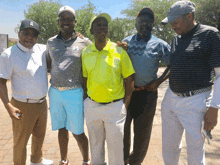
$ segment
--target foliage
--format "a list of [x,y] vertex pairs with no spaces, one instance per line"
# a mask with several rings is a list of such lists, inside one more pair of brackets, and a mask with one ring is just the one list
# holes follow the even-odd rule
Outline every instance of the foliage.
[[192,0],[196,5],[196,10],[195,15],[196,20],[203,24],[212,26],[218,28],[220,31],[220,0]]
[[126,37],[133,34],[135,29],[134,30],[133,24],[129,19],[123,18],[116,18],[112,20],[109,24],[109,33],[108,38],[109,38],[114,42],[121,41]]
[[154,27],[152,32],[153,34],[154,35],[168,42],[169,43],[171,42],[173,37],[175,34],[175,32],[171,30],[171,26],[169,24],[165,26],[163,25],[161,25],[161,21],[166,17],[171,5],[178,0],[150,0],[131,0],[131,2],[128,8],[129,9],[126,9],[121,12],[122,14],[126,15],[126,17],[132,21],[133,21],[133,26],[135,26],[135,21],[136,17],[140,10],[144,7],[148,7],[152,9],[154,11],[155,19]]
[[76,31],[84,35],[86,37],[91,39],[89,40],[94,40],[94,37],[91,35],[90,30],[90,22],[93,17],[98,14],[98,12],[96,8],[96,6],[95,6],[89,1],[88,0],[88,4],[84,5],[84,6],[77,10],[76,11],[76,16],[77,24],[75,28]]
[[60,8],[62,5],[52,0],[47,1],[41,0],[38,2],[33,4],[28,7],[27,11],[24,11],[25,17],[26,19],[30,19],[33,20],[39,24],[40,28],[40,34],[38,40],[39,43],[41,43],[45,44],[49,38],[53,36],[58,34],[59,30],[58,21],[58,12]]

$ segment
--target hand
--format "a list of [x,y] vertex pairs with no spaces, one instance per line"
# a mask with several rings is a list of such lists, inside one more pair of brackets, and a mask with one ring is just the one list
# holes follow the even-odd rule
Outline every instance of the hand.
[[218,109],[216,108],[210,107],[206,113],[204,117],[204,129],[208,131],[212,130],[217,124],[218,113]]
[[117,46],[122,47],[126,52],[128,49],[128,44],[125,42],[121,42],[117,41]]
[[14,119],[12,118],[20,120],[22,116],[22,114],[20,110],[9,103],[7,107],[8,112],[11,118]]
[[83,38],[84,37],[81,33],[77,32],[77,36],[80,38]]
[[[156,80],[152,80],[151,82],[147,84],[146,89],[149,91],[156,92],[160,84],[159,80],[157,78]],[[147,88],[147,86],[148,86],[148,87]]]

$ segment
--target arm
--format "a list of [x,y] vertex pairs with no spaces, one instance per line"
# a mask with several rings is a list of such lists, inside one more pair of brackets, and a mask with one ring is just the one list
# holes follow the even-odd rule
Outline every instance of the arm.
[[0,78],[0,97],[2,101],[10,116],[12,118],[20,119],[21,117],[21,116],[19,117],[15,114],[18,113],[21,115],[21,113],[19,109],[15,107],[9,102],[8,93],[7,87],[6,84],[7,80],[2,78]]
[[126,52],[128,50],[128,46],[127,42],[123,42],[117,41],[117,46],[118,46],[122,47]]
[[124,103],[127,110],[128,108],[132,94],[134,87],[134,74],[130,75],[129,77],[125,78],[125,92]]
[[210,106],[207,111],[204,117],[204,129],[208,131],[212,130],[217,124],[218,113],[218,109],[220,105],[220,68],[215,68],[215,73],[216,77],[214,83],[214,88],[213,95]]
[[87,78],[84,77],[83,80],[83,84],[84,96],[84,100],[88,97],[87,92]]
[[144,87],[140,87],[135,89],[135,91],[138,91],[146,89],[149,91],[151,91],[155,92],[158,88],[160,85],[161,84],[168,78],[169,78],[170,71],[170,67],[168,64],[167,67],[161,76],[157,79],[153,80],[150,82]]

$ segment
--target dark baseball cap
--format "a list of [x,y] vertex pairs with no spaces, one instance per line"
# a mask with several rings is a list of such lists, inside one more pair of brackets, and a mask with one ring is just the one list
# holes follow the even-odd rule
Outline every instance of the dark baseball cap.
[[155,18],[154,17],[154,13],[152,9],[150,8],[144,7],[146,8],[142,8],[138,14],[136,18],[138,18],[140,16],[144,15],[148,15],[151,20],[152,18],[153,22]]
[[183,1],[178,1],[173,4],[170,8],[170,9],[166,18],[161,21],[161,24],[165,25],[174,21],[180,16],[188,13],[192,13],[195,12],[195,5],[194,3],[190,1],[182,0]]
[[31,28],[37,31],[39,35],[39,32],[40,34],[39,29],[40,31],[39,26],[35,21],[26,19],[22,21],[20,26],[20,30],[18,31],[21,31],[28,28]]

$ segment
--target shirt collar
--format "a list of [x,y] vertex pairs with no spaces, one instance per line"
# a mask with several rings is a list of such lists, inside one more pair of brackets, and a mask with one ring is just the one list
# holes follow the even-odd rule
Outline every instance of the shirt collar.
[[34,52],[33,46],[31,49],[25,47],[19,42],[18,41],[17,45],[20,50],[27,53]]
[[192,36],[198,31],[200,27],[200,23],[197,23],[187,34],[183,35],[181,35],[181,38],[191,37]]
[[[108,37],[107,39],[107,43],[105,47],[101,50],[101,51],[105,50],[103,51],[108,51],[110,48],[112,44],[111,43],[110,39]],[[95,41],[92,45],[91,49],[93,52],[97,52],[100,51],[96,48],[95,43]]]
[[64,41],[75,40],[77,37],[77,33],[74,31],[72,34],[71,38],[70,38],[66,40],[61,36],[61,31],[60,31],[57,37],[57,39],[64,40]]
[[146,42],[148,42],[152,36],[152,34],[150,33],[151,34],[144,38],[141,38],[139,34],[137,32],[136,39],[137,41],[141,41],[142,40]]

